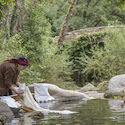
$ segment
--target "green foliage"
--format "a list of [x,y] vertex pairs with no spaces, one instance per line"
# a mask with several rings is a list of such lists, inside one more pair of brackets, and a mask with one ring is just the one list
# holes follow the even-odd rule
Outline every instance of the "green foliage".
[[99,48],[95,50],[92,51],[92,57],[86,56],[86,57],[82,59],[85,60],[86,64],[86,66],[83,70],[84,75],[89,76],[91,75],[94,81],[98,81],[98,82],[109,79],[113,76],[121,74],[123,74],[125,69],[124,61],[125,57],[124,52],[125,54],[125,32],[123,32],[124,30],[122,31],[112,32],[108,33],[108,37],[107,37],[104,42],[105,44],[103,49]]
[[119,7],[123,8],[124,6],[125,8],[125,1],[123,0],[118,0]]
[[0,3],[4,5],[7,5],[11,7],[12,5],[13,3],[14,5],[14,1],[12,0],[0,0]]
[[[75,30],[77,29],[81,29],[89,27],[105,26],[112,25],[118,25],[125,24],[124,19],[125,21],[125,9],[124,7],[120,8],[117,0],[78,0],[74,10],[74,12],[69,24],[69,31]],[[48,19],[52,26],[52,31],[55,33],[52,35],[59,35],[59,32],[62,26],[63,20],[64,20],[69,6],[71,2],[71,0],[57,0],[59,1],[52,0],[51,1],[47,1],[49,5],[49,7],[43,10],[46,14]],[[125,4],[120,4],[123,5]],[[121,0],[123,1],[125,0]]]
[[70,22],[70,30],[80,29],[88,27],[105,26],[109,25],[124,24],[125,13],[125,8],[119,8],[118,5],[117,1],[113,0],[108,1],[104,0],[99,0],[101,1],[95,0],[79,0],[74,11],[74,14]]
[[59,35],[60,30],[62,26],[63,21],[64,23],[65,16],[68,10],[69,5],[71,1],[72,0],[58,0],[60,1],[53,0],[49,0],[48,3],[49,7],[44,9],[44,13],[45,12],[48,19],[52,26],[53,35],[56,36],[54,35]]
[[[49,7],[45,4],[43,5],[39,4],[35,4],[29,3],[31,4],[27,4],[27,7],[25,11],[25,14],[28,15],[24,20],[24,25],[23,29],[21,33],[22,43],[23,47],[25,47],[28,52],[28,56],[30,59],[32,63],[32,70],[37,74],[33,75],[36,77],[31,77],[35,80],[32,81],[41,82],[48,82],[56,84],[63,83],[63,81],[66,79],[62,76],[66,76],[68,72],[69,72],[67,67],[68,65],[68,63],[66,63],[66,58],[68,58],[65,54],[61,55],[59,55],[54,58],[53,57],[56,52],[58,48],[57,47],[55,43],[54,45],[51,35],[51,26],[47,19],[45,14],[43,10],[45,9],[43,8]],[[39,78],[39,80],[35,79],[37,78]]]
[[[64,51],[62,54],[58,55],[55,57],[53,57],[55,53],[57,50],[57,46],[54,44],[50,44],[46,41],[42,44],[42,48],[41,49],[43,53],[36,53],[35,57],[32,57],[32,51],[27,50],[27,49],[23,44],[21,40],[22,39],[20,35],[17,34],[9,39],[8,43],[4,44],[2,43],[2,39],[0,45],[1,49],[0,58],[1,64],[4,60],[9,59],[14,57],[23,56],[27,56],[29,59],[31,63],[31,66],[30,66],[20,73],[21,82],[25,82],[27,84],[35,83],[40,82],[47,82],[55,84],[61,87],[65,87],[65,85],[62,85],[67,81],[68,84],[71,81],[70,76],[70,72],[71,72],[70,68],[68,68],[69,63],[67,62],[66,61],[68,57],[66,53]],[[38,60],[33,60],[34,58],[38,58]]]
[[3,14],[3,6],[0,2],[0,21],[1,21]]
[[76,83],[82,86],[86,82],[91,82],[93,78],[92,79],[92,74],[90,73],[85,72],[85,67],[87,71],[86,60],[86,58],[90,58],[90,60],[93,55],[93,52],[97,47],[98,46],[103,48],[104,46],[104,42],[103,44],[102,40],[106,34],[105,30],[104,32],[102,32],[91,34],[82,35],[77,38],[77,39],[72,42],[72,45],[68,46],[67,52],[68,50],[70,57],[70,59],[69,60],[73,62],[72,67],[73,72],[72,77]]
[[[72,77],[76,84],[81,86],[86,84],[86,83],[90,82],[97,85],[100,82],[104,82],[102,81],[108,80],[112,77],[116,75],[123,74],[125,69],[125,64],[124,66],[125,58],[125,34],[124,29],[120,29],[122,30],[111,30],[100,32],[83,35],[80,36],[71,43],[73,44],[67,43],[69,44],[65,44],[64,49],[66,49],[67,50],[69,55],[70,55],[69,61],[71,61],[74,63],[71,65],[73,72]],[[100,83],[101,86],[98,86],[98,89],[101,90],[105,90],[105,89],[107,85],[106,83],[103,87]]]
[[51,29],[51,25],[46,17],[46,15],[43,10],[49,6],[43,2],[43,4],[28,2],[30,1],[26,1],[24,13],[23,27],[21,31],[17,34],[13,36],[8,39],[8,43],[3,44],[4,34],[1,30],[0,35],[0,44],[1,52],[0,54],[1,62],[7,59],[14,57],[23,56],[27,56],[31,63],[31,65],[23,71],[22,71],[20,75],[21,79],[21,82],[26,82],[24,83],[29,84],[37,82],[48,82],[56,84],[60,86],[61,87],[66,86],[62,84],[64,84],[66,81],[69,85],[71,83],[70,74],[71,70],[72,69],[68,68],[69,63],[65,61],[68,59],[68,55],[64,52],[56,56],[54,56],[57,51],[57,46],[53,41]]

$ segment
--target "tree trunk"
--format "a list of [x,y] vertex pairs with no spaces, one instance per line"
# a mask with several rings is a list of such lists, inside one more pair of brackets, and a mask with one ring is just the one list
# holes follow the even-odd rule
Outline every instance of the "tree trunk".
[[24,4],[25,0],[22,0],[20,4],[19,1],[17,4],[17,0],[15,0],[16,2],[15,12],[14,15],[18,12],[16,11],[18,6],[19,8],[20,6],[20,10],[19,15],[20,16],[16,17],[15,18],[14,24],[15,23],[12,29],[12,35],[14,35],[21,29],[22,29],[23,18],[24,12]]
[[17,25],[17,16],[18,10],[17,12],[18,8],[18,5],[17,0],[15,0],[15,4],[14,8],[13,15],[11,23],[11,36],[14,36],[16,34],[17,30],[17,27],[16,29]]
[[8,15],[6,21],[6,31],[7,33],[4,39],[4,43],[7,43],[8,39],[8,38],[10,35],[10,29],[12,16],[13,8],[13,3],[12,6],[8,8]]
[[21,28],[22,30],[22,25],[24,12],[24,4],[25,0],[22,0],[20,13],[18,26],[18,32]]
[[58,41],[58,46],[59,50],[63,45],[63,43],[65,36],[65,35],[68,29],[68,25],[71,17],[73,13],[73,10],[77,2],[77,0],[72,0],[72,2],[68,10],[64,23],[62,27]]

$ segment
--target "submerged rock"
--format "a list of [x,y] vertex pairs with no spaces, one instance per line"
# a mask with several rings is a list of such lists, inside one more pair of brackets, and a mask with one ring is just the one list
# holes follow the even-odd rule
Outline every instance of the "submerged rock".
[[33,112],[27,113],[27,117],[31,117],[30,118],[35,120],[44,118],[44,117],[43,113],[39,111],[37,111]]
[[14,115],[11,110],[6,103],[4,103],[0,101],[0,124],[4,125],[6,123],[10,122],[14,117]]

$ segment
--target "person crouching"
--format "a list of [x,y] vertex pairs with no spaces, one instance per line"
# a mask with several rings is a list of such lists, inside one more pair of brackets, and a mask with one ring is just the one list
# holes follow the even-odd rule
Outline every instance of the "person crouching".
[[18,82],[17,81],[20,71],[21,71],[28,67],[30,64],[27,58],[22,56],[22,57],[13,58],[9,60],[5,60],[0,66],[0,96],[7,96],[12,95],[12,91],[18,95],[21,96],[23,95],[23,91],[15,89],[13,85],[15,85],[19,87],[20,83]]

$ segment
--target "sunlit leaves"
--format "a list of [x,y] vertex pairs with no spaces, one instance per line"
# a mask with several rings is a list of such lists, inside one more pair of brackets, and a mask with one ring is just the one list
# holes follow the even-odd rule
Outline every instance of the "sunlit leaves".
[[0,0],[0,4],[1,3],[4,5],[8,5],[10,8],[12,5],[16,5],[14,3],[14,0]]
[[125,0],[118,0],[119,7],[123,8],[124,6],[125,8]]

